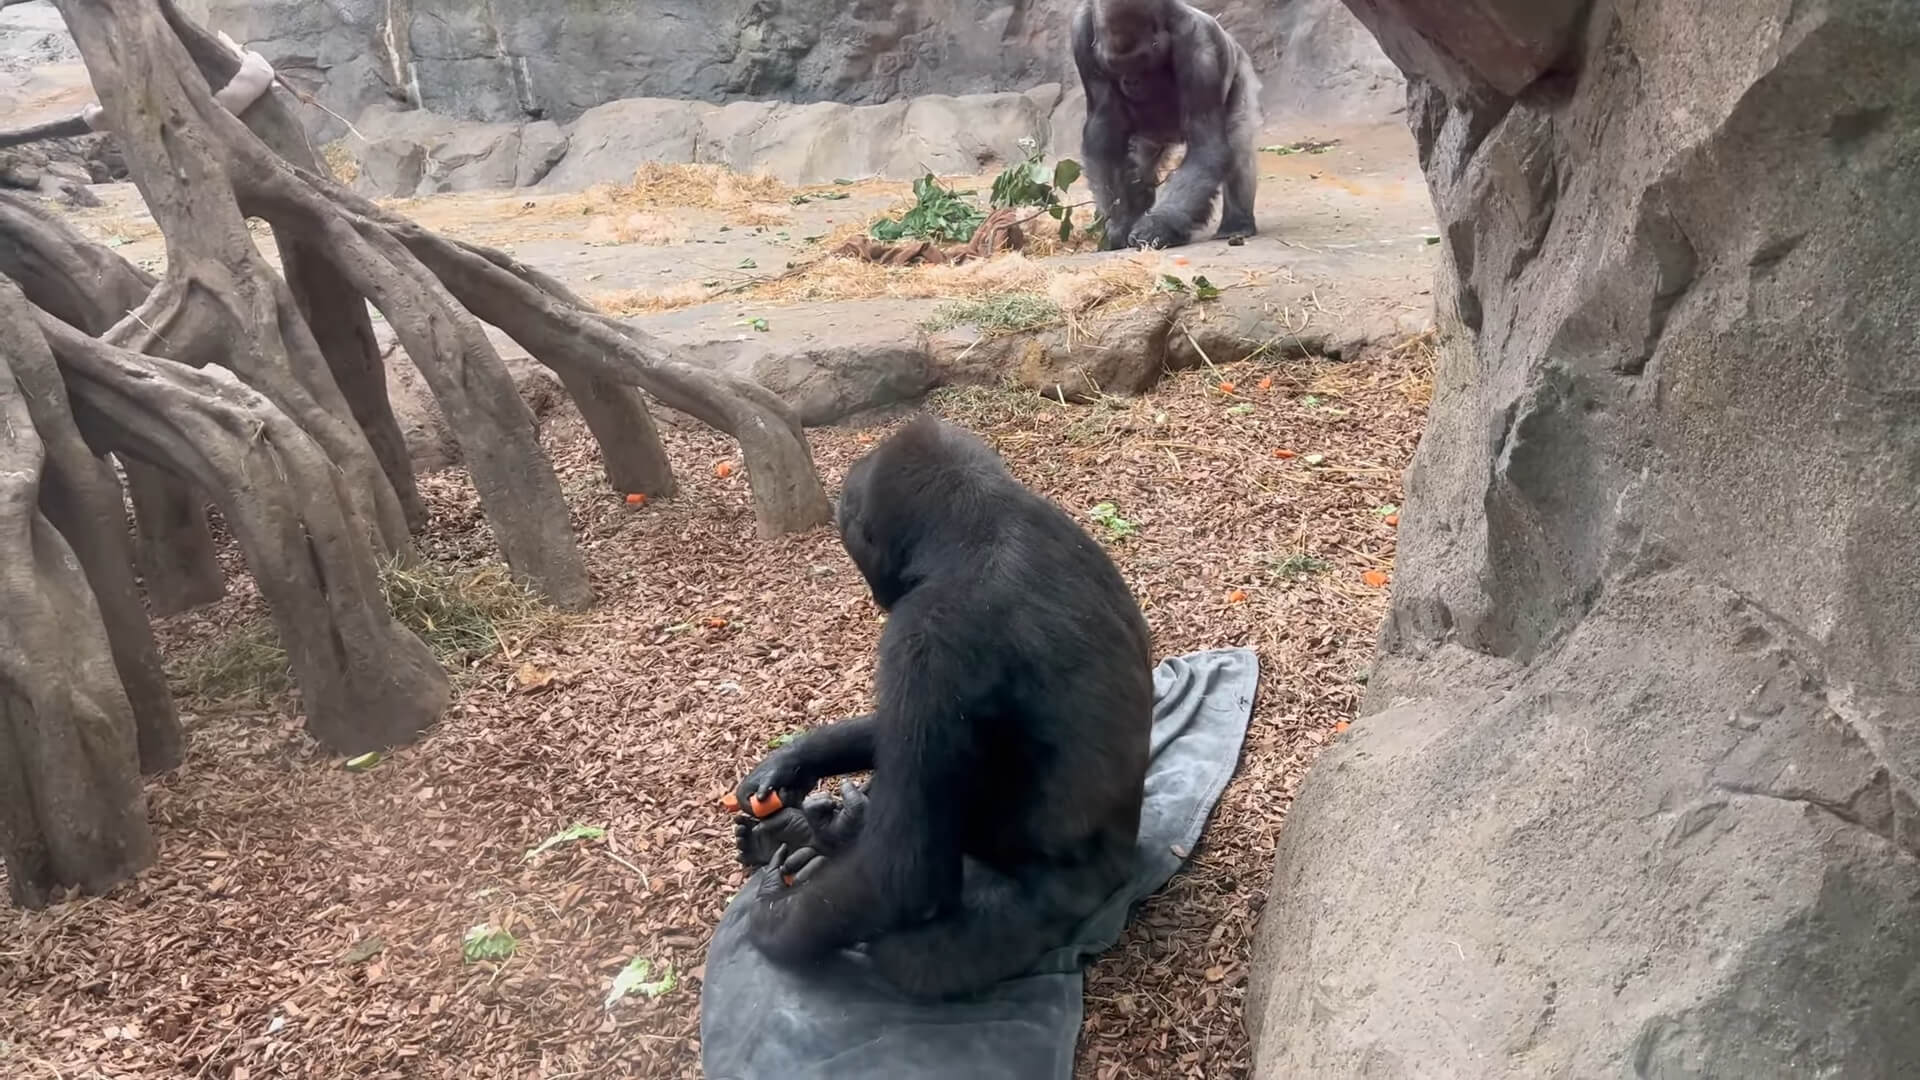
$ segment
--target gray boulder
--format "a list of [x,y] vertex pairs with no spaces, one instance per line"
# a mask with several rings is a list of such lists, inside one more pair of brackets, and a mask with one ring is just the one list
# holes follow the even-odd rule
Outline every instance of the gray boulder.
[[589,110],[568,127],[568,152],[545,179],[545,186],[558,190],[578,190],[599,184],[627,184],[643,162],[686,163],[695,161],[701,139],[702,117],[715,109],[703,103],[653,98],[616,100]]
[[1363,717],[1316,765],[1289,813],[1258,941],[1248,1005],[1257,1077],[1911,1077],[1920,1069],[1920,422],[1919,274],[1913,151],[1920,143],[1920,19],[1896,0],[1702,4],[1569,0],[1351,0],[1414,79],[1410,113],[1445,238],[1438,297],[1445,345],[1428,429],[1408,478],[1393,601]]
[[938,383],[930,357],[917,330],[902,330],[900,305],[885,301],[849,301],[830,304],[801,304],[780,308],[771,332],[756,332],[737,320],[716,321],[710,312],[694,307],[641,319],[646,331],[672,346],[681,360],[755,382],[782,397],[806,426],[833,423],[853,414],[916,398]]
[[20,103],[7,100],[11,84],[25,90],[26,74],[42,66],[71,63],[79,61],[79,54],[57,9],[49,0],[14,1],[0,8],[0,102],[9,106],[9,112]]
[[544,178],[569,147],[566,133],[551,120],[508,125],[463,122],[425,111],[373,106],[355,124],[367,140],[348,144],[360,163],[354,189],[379,197],[509,188],[532,185]]

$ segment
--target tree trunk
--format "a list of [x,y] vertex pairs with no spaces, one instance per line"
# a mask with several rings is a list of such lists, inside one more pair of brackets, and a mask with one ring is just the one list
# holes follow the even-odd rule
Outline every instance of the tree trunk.
[[[383,225],[416,253],[469,309],[489,311],[489,319],[541,361],[561,372],[569,367],[610,380],[640,385],[661,401],[737,438],[747,463],[760,535],[768,536],[811,528],[831,520],[831,508],[819,481],[803,431],[787,405],[763,386],[675,361],[661,342],[630,326],[592,311],[570,294],[550,288],[551,280],[495,250],[449,241],[413,223],[382,214]],[[374,206],[338,190],[333,195],[363,212],[380,213]]]
[[272,168],[279,160],[248,162],[258,170],[242,180],[243,204],[281,229],[299,230],[320,237],[346,279],[380,309],[436,398],[454,435],[508,567],[561,609],[582,610],[594,597],[570,525],[570,512],[538,437],[537,424],[484,330],[404,248],[377,230],[360,230],[328,204]]
[[[322,297],[352,298],[352,311],[337,303],[332,311],[357,317],[357,323],[316,316],[309,319],[377,454],[391,471],[405,469],[407,491],[414,491],[409,456],[389,404],[378,349],[365,313],[365,302],[319,249],[288,243],[302,234],[296,232],[279,241],[289,281],[297,294],[319,305]],[[582,412],[601,449],[608,478],[616,490],[666,497],[674,491],[671,471],[653,421],[640,394],[629,386],[562,372],[561,381]],[[266,94],[241,114],[241,119],[274,151],[296,168],[320,176],[331,175],[313,149],[301,124],[278,95]],[[163,13],[211,84],[218,85],[233,77],[240,63],[219,39],[183,15],[171,0],[160,0]]]
[[[347,403],[397,493],[410,528],[417,531],[426,524],[426,509],[421,502],[407,446],[391,407],[381,355],[364,296],[347,281],[321,247],[298,231],[275,230],[275,242],[281,253],[284,275]],[[300,167],[324,174],[325,168],[298,119],[275,94],[268,91],[237,115],[271,150]],[[212,86],[225,85],[239,69],[239,62],[219,39],[180,14],[174,4],[162,1],[161,12]]]
[[[24,299],[10,286],[0,284],[0,857],[4,857],[13,901],[24,906],[43,906],[57,889],[74,886],[96,894],[124,880],[151,861],[154,848],[145,818],[135,723],[102,619],[80,559],[40,508],[56,478],[42,472],[46,459],[28,389],[15,378],[18,357],[40,343],[26,328]],[[55,504],[76,497],[71,491],[51,493]]]
[[674,494],[677,487],[656,425],[639,392],[634,387],[581,372],[577,368],[549,363],[574,401],[601,450],[606,479],[615,492],[664,498]]
[[[148,208],[168,242],[167,274],[139,308],[105,336],[113,343],[190,363],[220,362],[267,395],[317,439],[350,481],[349,496],[359,518],[384,550],[405,550],[409,534],[399,500],[352,415],[287,287],[258,254],[233,197],[222,149],[205,132],[206,125],[239,127],[239,122],[216,102],[151,0],[65,0],[59,5]],[[183,352],[182,342],[201,347],[203,356]]]
[[0,247],[0,276],[13,278],[25,292],[30,302],[91,334],[99,335],[150,294],[157,280],[106,247],[93,242],[31,199],[0,189]]
[[[454,435],[508,566],[558,607],[578,610],[592,603],[592,592],[570,528],[570,512],[538,439],[537,426],[479,321],[460,307],[405,249],[381,235],[366,235],[297,178],[290,164],[257,139],[240,121],[206,99],[196,125],[218,144],[240,210],[267,220],[279,236],[297,236],[318,257],[323,251],[342,281],[380,310],[436,397]],[[150,27],[142,22],[142,48],[157,55],[188,54],[170,25]],[[161,19],[155,0],[88,0],[114,10],[117,21],[137,15]],[[289,147],[295,137],[265,112],[257,122],[277,132],[276,140]]]
[[[10,277],[20,285],[30,302],[90,334],[102,335],[153,291],[156,280],[106,247],[94,243],[29,200],[0,191],[0,235],[10,242],[0,245],[0,277]],[[136,461],[124,462],[137,528],[133,555],[154,614],[173,615],[218,600],[225,591],[205,513],[206,499],[192,492],[179,479]]]
[[[258,254],[237,205],[228,167],[234,145],[266,150],[213,96],[152,0],[62,0],[60,6],[145,201],[169,244],[167,273],[148,299],[100,341],[46,314],[37,320],[61,365],[89,439],[187,476],[218,500],[270,607],[303,697],[309,732],[332,749],[357,752],[410,739],[439,716],[449,697],[444,673],[422,641],[393,621],[378,581],[374,546],[408,536],[397,498],[340,393],[287,287]],[[240,379],[184,366],[217,358]]]
[[418,490],[411,455],[391,406],[382,357],[364,298],[321,251],[295,234],[275,233],[287,281],[350,408],[396,492],[410,530],[417,532],[427,526],[428,514]]

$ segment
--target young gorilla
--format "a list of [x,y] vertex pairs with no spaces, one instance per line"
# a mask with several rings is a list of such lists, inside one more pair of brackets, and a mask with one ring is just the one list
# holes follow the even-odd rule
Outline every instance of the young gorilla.
[[[1107,553],[1054,504],[1024,488],[984,442],[937,421],[921,417],[884,442],[848,471],[837,515],[843,543],[888,618],[878,650],[874,713],[814,729],[768,755],[736,789],[741,805],[774,790],[788,807],[762,822],[740,819],[740,854],[748,865],[766,865],[749,916],[749,937],[771,960],[794,967],[862,942],[878,971],[906,993],[924,998],[966,994],[1023,973],[1116,890],[1133,869],[1149,746],[1153,697],[1149,635],[1143,616]],[[795,806],[820,778],[872,769],[867,789],[843,784],[840,808],[820,797]]]
[[[1179,0],[1083,0],[1073,16],[1072,38],[1075,61],[1087,96],[1082,152],[1098,210],[1106,216],[1104,249],[1185,245],[1209,216],[1215,193],[1223,193],[1218,239],[1255,235],[1253,212],[1257,178],[1253,140],[1260,122],[1258,107],[1259,84],[1248,55],[1211,16]],[[1159,165],[1174,143],[1185,143],[1185,158],[1155,195]]]

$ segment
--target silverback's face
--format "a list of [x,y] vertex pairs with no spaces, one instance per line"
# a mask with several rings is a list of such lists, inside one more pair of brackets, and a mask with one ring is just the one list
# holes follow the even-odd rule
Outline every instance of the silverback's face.
[[1164,64],[1167,52],[1167,35],[1156,19],[1129,11],[1110,15],[1102,34],[1103,58],[1108,69],[1118,76],[1142,76],[1160,69]]

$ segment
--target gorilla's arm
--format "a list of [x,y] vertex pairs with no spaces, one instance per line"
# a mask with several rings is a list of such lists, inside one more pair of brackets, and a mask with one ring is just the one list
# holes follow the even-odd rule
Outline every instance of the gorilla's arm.
[[895,610],[888,631],[911,622],[921,628],[883,641],[876,715],[871,719],[879,735],[863,823],[850,845],[796,887],[783,887],[776,873],[766,873],[750,917],[750,937],[774,961],[796,965],[952,908],[958,903],[962,879],[962,819],[980,762],[966,711],[968,681],[979,673],[960,670],[957,648],[925,645],[921,639],[939,633],[912,613]]
[[1162,247],[1184,244],[1207,219],[1230,164],[1226,86],[1232,57],[1224,42],[1217,42],[1206,23],[1189,17],[1174,29],[1170,54],[1181,107],[1181,129],[1186,141],[1184,159],[1162,186],[1153,205],[1128,236],[1129,244]]
[[1082,8],[1071,31],[1074,56],[1086,96],[1087,115],[1083,124],[1082,150],[1088,181],[1097,198],[1096,210],[1106,217],[1104,249],[1124,248],[1134,225],[1153,203],[1153,187],[1131,157],[1131,126],[1115,83],[1097,61],[1092,17]]
[[874,714],[866,714],[809,730],[768,755],[737,787],[735,795],[742,805],[771,791],[783,792],[783,801],[793,803],[824,777],[865,771],[874,768]]

